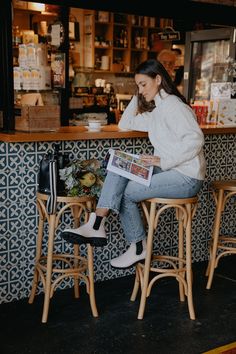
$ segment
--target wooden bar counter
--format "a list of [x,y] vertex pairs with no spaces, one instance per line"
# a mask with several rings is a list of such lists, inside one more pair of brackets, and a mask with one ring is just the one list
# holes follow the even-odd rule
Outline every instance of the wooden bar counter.
[[[36,205],[37,179],[39,162],[45,152],[51,150],[53,142],[60,142],[62,152],[68,153],[71,160],[95,158],[102,160],[110,148],[125,150],[134,153],[152,153],[153,149],[148,138],[147,133],[135,131],[121,131],[116,125],[104,126],[100,132],[90,132],[84,127],[63,127],[55,132],[43,132],[33,133],[15,132],[11,134],[0,133],[0,221],[1,245],[0,249],[1,269],[0,287],[2,290],[0,302],[8,302],[28,297],[32,281],[38,221],[38,215]],[[199,204],[195,219],[193,221],[193,232],[192,253],[194,262],[208,260],[208,243],[210,239],[215,207],[209,185],[214,180],[236,178],[236,127],[201,126],[205,136],[205,144],[204,149],[207,162],[207,172],[205,181],[199,197]],[[101,281],[127,275],[134,272],[133,268],[126,270],[116,270],[110,266],[110,260],[122,252],[126,245],[118,214],[111,212],[106,223],[109,241],[107,247],[94,249],[94,261],[95,281]],[[174,217],[171,213],[166,215],[166,222],[161,222],[154,246],[156,250],[166,248],[171,249],[174,255],[178,243],[173,231],[176,227]],[[55,249],[59,254],[68,251],[68,246],[60,237],[61,230],[72,225],[70,214],[63,216],[55,242]],[[223,232],[234,232],[236,208],[233,204],[224,213]],[[63,287],[71,287],[70,281],[65,280]]]
[[[117,125],[108,125],[102,127],[101,131],[97,132],[89,132],[86,128],[82,126],[72,127],[61,127],[58,131],[44,132],[34,132],[30,133],[26,132],[16,131],[12,133],[0,133],[0,141],[7,142],[27,142],[52,141],[59,140],[57,141],[76,140],[113,139],[122,138],[128,138],[147,137],[147,133],[143,132],[135,131],[124,131],[119,129]],[[236,133],[236,127],[225,127],[214,125],[201,125],[204,134],[223,134]]]

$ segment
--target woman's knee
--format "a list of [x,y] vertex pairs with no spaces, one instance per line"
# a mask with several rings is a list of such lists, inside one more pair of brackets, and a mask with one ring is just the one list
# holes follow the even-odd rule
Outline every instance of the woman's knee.
[[124,200],[132,202],[138,202],[144,199],[144,192],[143,187],[147,188],[146,187],[134,181],[129,181],[124,191],[123,198]]

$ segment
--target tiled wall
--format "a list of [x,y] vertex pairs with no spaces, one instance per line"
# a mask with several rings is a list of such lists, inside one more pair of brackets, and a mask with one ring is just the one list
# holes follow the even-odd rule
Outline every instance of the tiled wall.
[[[36,208],[35,198],[37,183],[38,164],[44,152],[51,148],[52,142],[34,143],[6,143],[0,142],[0,303],[8,302],[28,297],[30,291],[33,271],[37,230],[37,220],[38,214]],[[199,205],[193,226],[193,261],[202,261],[208,259],[208,243],[212,226],[214,211],[214,203],[209,188],[209,182],[213,180],[236,178],[236,135],[230,134],[226,135],[206,135],[205,150],[207,162],[207,174],[203,189],[199,197]],[[71,159],[77,158],[81,159],[96,158],[102,159],[110,147],[117,148],[136,153],[149,153],[152,149],[148,139],[142,138],[138,139],[122,139],[79,141],[69,141],[61,143],[62,151],[69,152]],[[125,271],[112,269],[110,265],[110,259],[121,253],[127,245],[124,239],[118,217],[111,213],[106,224],[107,231],[109,235],[109,244],[103,248],[95,248],[94,252],[95,262],[95,278],[97,282],[133,273],[133,268]],[[176,228],[173,213],[168,212],[162,217],[154,247],[158,251],[171,250],[172,254],[176,253],[177,240],[175,234]],[[236,233],[235,204],[230,203],[225,212],[223,226],[224,231],[232,234]],[[71,251],[70,246],[60,238],[60,229],[58,229],[55,243],[55,252]],[[59,228],[71,225],[71,217],[66,213]],[[67,280],[61,284],[61,288],[71,286],[71,280]],[[85,251],[82,245],[82,256]]]

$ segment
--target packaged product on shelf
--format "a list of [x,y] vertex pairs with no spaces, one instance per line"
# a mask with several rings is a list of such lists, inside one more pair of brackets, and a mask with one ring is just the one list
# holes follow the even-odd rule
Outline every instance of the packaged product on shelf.
[[22,40],[23,44],[34,43],[34,34],[35,34],[33,30],[22,30]]
[[13,70],[14,86],[14,90],[21,90],[22,80],[22,68],[18,67],[14,67]]
[[56,87],[65,87],[65,53],[55,53],[57,54],[53,54],[52,57],[51,67],[53,75],[53,86]]
[[30,69],[26,67],[27,68],[22,68],[22,76],[23,90],[30,90],[31,88],[31,74]]
[[39,86],[39,90],[47,90],[51,89],[51,67],[49,66],[40,66],[39,69],[40,75]]
[[236,124],[236,100],[234,99],[221,99],[220,101],[219,99],[218,118],[218,123],[219,125],[228,126],[235,126]]
[[31,43],[30,43],[26,45],[27,51],[27,65],[30,66],[35,66],[37,64],[36,57],[36,51],[35,44]]
[[39,85],[40,81],[40,72],[38,68],[31,68],[31,90],[38,90],[40,89]]
[[196,100],[191,106],[194,111],[196,115],[197,120],[199,124],[207,124],[209,119],[209,117],[208,119],[210,111],[209,106],[209,102],[205,100]]
[[212,99],[209,101],[209,105],[207,121],[206,123],[209,124],[215,124],[217,123],[218,111],[219,103],[219,99]]
[[213,82],[215,83],[211,83],[210,93],[210,97],[212,100],[217,99],[229,99],[231,98],[231,94],[230,85],[229,86],[227,82]]
[[12,35],[13,45],[14,46],[18,47],[20,43],[21,44],[22,42],[22,36],[20,32],[19,26],[13,26],[13,31]]
[[36,54],[37,66],[46,66],[48,61],[47,58],[47,48],[46,44],[42,43],[40,43],[35,46],[36,48]]
[[18,60],[19,64],[20,67],[24,67],[27,66],[27,48],[25,44],[20,44],[19,47],[19,56]]

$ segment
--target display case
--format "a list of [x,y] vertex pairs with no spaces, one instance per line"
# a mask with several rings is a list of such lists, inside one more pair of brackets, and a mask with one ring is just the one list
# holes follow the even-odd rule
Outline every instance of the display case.
[[[13,1],[12,24],[12,44],[14,99],[15,125],[15,130],[31,131],[54,130],[60,128],[62,114],[61,110],[65,96],[67,76],[67,62],[68,52],[66,43],[68,35],[68,24],[64,20],[65,10],[62,6],[31,2]],[[24,109],[24,107],[33,107],[30,109]],[[42,123],[47,116],[46,123]]]
[[187,32],[186,35],[185,51],[184,74],[184,95],[190,103],[199,100],[208,100],[211,98],[212,84],[219,84],[227,82],[229,78],[227,74],[228,58],[235,58],[235,51],[236,29],[232,27],[227,27],[223,28]]

